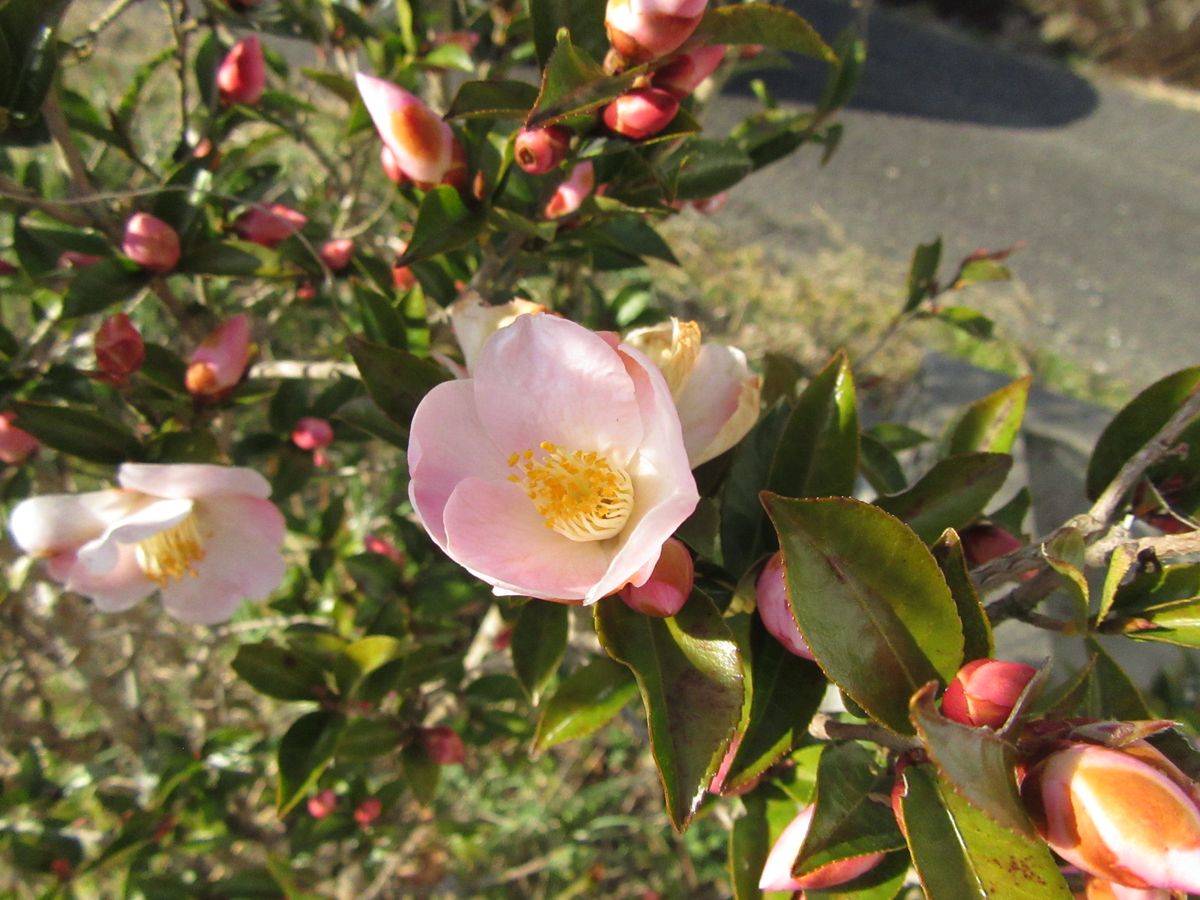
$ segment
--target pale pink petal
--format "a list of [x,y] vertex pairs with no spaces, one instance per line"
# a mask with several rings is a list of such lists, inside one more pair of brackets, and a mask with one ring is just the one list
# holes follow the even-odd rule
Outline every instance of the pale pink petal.
[[118,545],[131,545],[157,534],[180,523],[192,513],[193,501],[185,499],[153,501],[114,522],[99,536],[79,547],[76,553],[77,564],[95,576],[109,571],[117,564],[119,550]]
[[749,368],[744,354],[736,348],[706,343],[701,348],[698,358],[676,401],[689,458],[693,467],[715,457],[736,444],[755,424],[759,414],[760,380]]
[[815,807],[810,805],[804,808],[780,834],[768,855],[758,885],[759,890],[768,891],[793,891],[801,888],[792,875],[792,868],[800,852],[810,826]]
[[270,484],[261,474],[249,468],[202,464],[148,464],[126,463],[118,471],[118,481],[122,486],[158,497],[171,498],[190,498],[229,495],[243,495],[266,499],[270,494]]
[[143,502],[144,498],[133,492],[112,489],[73,495],[65,494],[34,497],[23,501],[14,508],[9,519],[9,528],[15,542],[24,552],[39,556],[49,556],[71,550],[103,533],[109,524],[120,519]]
[[410,474],[410,499],[422,522],[438,544],[445,549],[446,535],[443,520],[444,508],[456,486],[466,477],[475,476],[490,480],[505,480],[510,473],[503,455],[492,443],[476,412],[473,382],[469,380],[440,383],[424,397],[413,418],[408,449],[408,462]]
[[487,481],[471,477],[458,485],[445,508],[446,552],[450,557],[473,573],[504,590],[542,599],[578,600],[583,598],[604,572],[609,557],[601,542],[575,542],[550,529],[521,488],[507,481]]
[[542,315],[518,317],[512,324],[495,333],[486,343],[474,371],[475,399],[482,424],[503,455],[535,448],[546,440],[567,451],[588,450],[600,452],[616,465],[625,466],[642,440],[642,423],[633,384],[618,353],[614,352],[603,339],[569,320]]
[[197,524],[204,542],[204,557],[195,564],[196,574],[170,582],[161,590],[164,608],[174,617],[188,623],[206,625],[222,622],[230,618],[244,600],[264,600],[279,586],[287,569],[280,550],[285,530],[283,516],[273,504],[263,499],[244,496],[225,496],[203,502],[197,508]]
[[76,561],[73,554],[66,554],[48,561],[48,568],[52,576],[63,583],[65,589],[89,597],[101,611],[109,613],[121,612],[132,607],[156,590],[156,585],[146,577],[137,563],[135,546],[131,545],[117,545],[115,560],[110,568],[100,573],[93,573],[85,566]]
[[630,8],[642,15],[654,14],[685,17],[695,17],[703,14],[709,0],[630,0]]

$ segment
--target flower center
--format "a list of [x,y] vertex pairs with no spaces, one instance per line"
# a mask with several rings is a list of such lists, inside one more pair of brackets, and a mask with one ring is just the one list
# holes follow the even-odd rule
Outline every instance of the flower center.
[[161,587],[173,580],[181,579],[185,574],[195,577],[197,573],[194,565],[205,557],[201,535],[196,524],[196,515],[188,515],[183,521],[136,544],[136,558],[139,566],[147,577]]
[[622,531],[633,509],[633,486],[628,474],[594,451],[566,451],[549,442],[540,442],[539,447],[545,454],[536,458],[533,450],[512,454],[507,465],[519,471],[508,479],[521,485],[545,521],[547,527],[572,540],[581,542],[602,540],[614,537]]

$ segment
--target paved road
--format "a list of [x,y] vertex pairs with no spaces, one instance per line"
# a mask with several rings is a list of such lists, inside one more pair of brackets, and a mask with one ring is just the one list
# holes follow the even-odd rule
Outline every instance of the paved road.
[[[1111,81],[1090,82],[1052,62],[995,50],[936,25],[923,25],[886,10],[875,10],[870,18],[868,67],[857,97],[843,117],[847,131],[835,159],[823,169],[811,149],[768,168],[738,187],[727,208],[743,237],[764,239],[801,252],[814,249],[828,230],[814,210],[818,206],[844,230],[848,239],[888,259],[906,260],[915,244],[943,234],[949,255],[1024,241],[1029,245],[1010,262],[1035,299],[1045,342],[1070,349],[1135,386],[1200,359],[1200,112],[1155,99]],[[779,98],[808,105],[820,89],[821,68],[803,61],[797,69],[764,75]],[[850,17],[847,6],[835,0],[794,0],[793,5],[829,37]],[[713,110],[709,123],[718,127],[736,122],[756,101],[736,92]]]

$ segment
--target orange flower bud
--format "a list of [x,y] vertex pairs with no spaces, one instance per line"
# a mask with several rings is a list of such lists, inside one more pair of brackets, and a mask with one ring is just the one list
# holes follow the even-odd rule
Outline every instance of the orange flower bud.
[[237,104],[254,105],[260,100],[266,86],[266,68],[262,48],[257,36],[251,35],[237,42],[220,64],[217,74],[217,85],[221,101],[226,104]]
[[211,397],[219,396],[232,389],[241,379],[249,362],[251,351],[249,318],[244,314],[239,314],[227,320],[210,333],[191,355],[185,378],[186,389],[196,396]]
[[178,263],[181,253],[179,237],[175,230],[166,222],[148,213],[137,212],[126,223],[121,251],[140,266],[154,272],[163,273],[171,271]]
[[660,557],[647,581],[640,586],[626,585],[620,592],[620,596],[628,606],[638,612],[657,617],[670,617],[676,615],[686,602],[692,590],[694,579],[694,565],[690,553],[682,542],[671,537],[663,544]]
[[95,334],[94,347],[98,368],[103,374],[116,381],[122,382],[142,366],[145,356],[144,342],[140,333],[125,313],[118,313],[104,321]]
[[522,129],[517,135],[514,145],[514,156],[518,166],[527,173],[535,175],[542,174],[558,166],[567,155],[571,139],[571,131],[561,126],[554,125],[542,128]]
[[983,726],[998,728],[1006,721],[1020,695],[1036,673],[1036,668],[1020,663],[987,659],[978,659],[963,665],[947,688],[942,701],[942,714],[959,723],[976,727]]
[[673,94],[663,89],[651,87],[631,90],[618,97],[604,108],[603,118],[606,126],[614,132],[634,140],[640,140],[658,133],[670,123],[678,112],[679,102]]

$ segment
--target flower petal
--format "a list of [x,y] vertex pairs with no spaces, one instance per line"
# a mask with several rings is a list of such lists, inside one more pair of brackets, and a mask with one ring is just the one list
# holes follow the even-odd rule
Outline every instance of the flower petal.
[[503,455],[492,443],[477,414],[473,383],[468,379],[439,384],[424,397],[413,418],[408,449],[408,462],[410,473],[410,499],[422,522],[439,546],[446,547],[446,532],[443,522],[444,508],[455,488],[463,479],[472,476],[501,481],[509,474]]
[[736,348],[705,343],[677,399],[677,405],[689,458],[693,467],[714,458],[741,440],[757,421],[759,409],[760,380],[749,368],[744,354]]
[[142,496],[128,491],[112,489],[78,494],[63,494],[34,497],[23,501],[14,508],[9,519],[9,528],[15,542],[25,553],[41,556],[51,556],[73,549],[103,533],[109,524],[120,519],[145,500]]
[[116,561],[105,571],[95,574],[77,561],[73,553],[63,554],[48,561],[48,568],[52,577],[62,582],[65,589],[89,597],[102,612],[111,613],[120,612],[133,607],[156,589],[156,585],[145,576],[137,562],[134,545],[116,545]]
[[594,450],[602,453],[619,466],[625,466],[642,440],[642,425],[633,385],[619,355],[598,335],[571,321],[550,316],[519,316],[511,325],[496,332],[485,345],[476,364],[473,381],[480,420],[503,456],[535,448],[545,440],[569,450]]
[[552,531],[521,489],[510,482],[467,478],[457,486],[445,507],[446,552],[455,561],[501,590],[543,599],[576,600],[584,598],[606,569],[609,555],[603,546],[606,542],[578,542],[570,540]]
[[118,562],[118,545],[131,545],[157,534],[182,522],[192,511],[193,501],[187,499],[156,500],[114,522],[99,536],[78,548],[76,555],[77,563],[93,575],[100,575],[114,568]]
[[202,464],[148,464],[126,463],[118,469],[118,481],[122,486],[158,497],[171,498],[190,498],[229,495],[245,495],[261,498],[269,497],[271,490],[269,482],[259,473],[249,468]]

